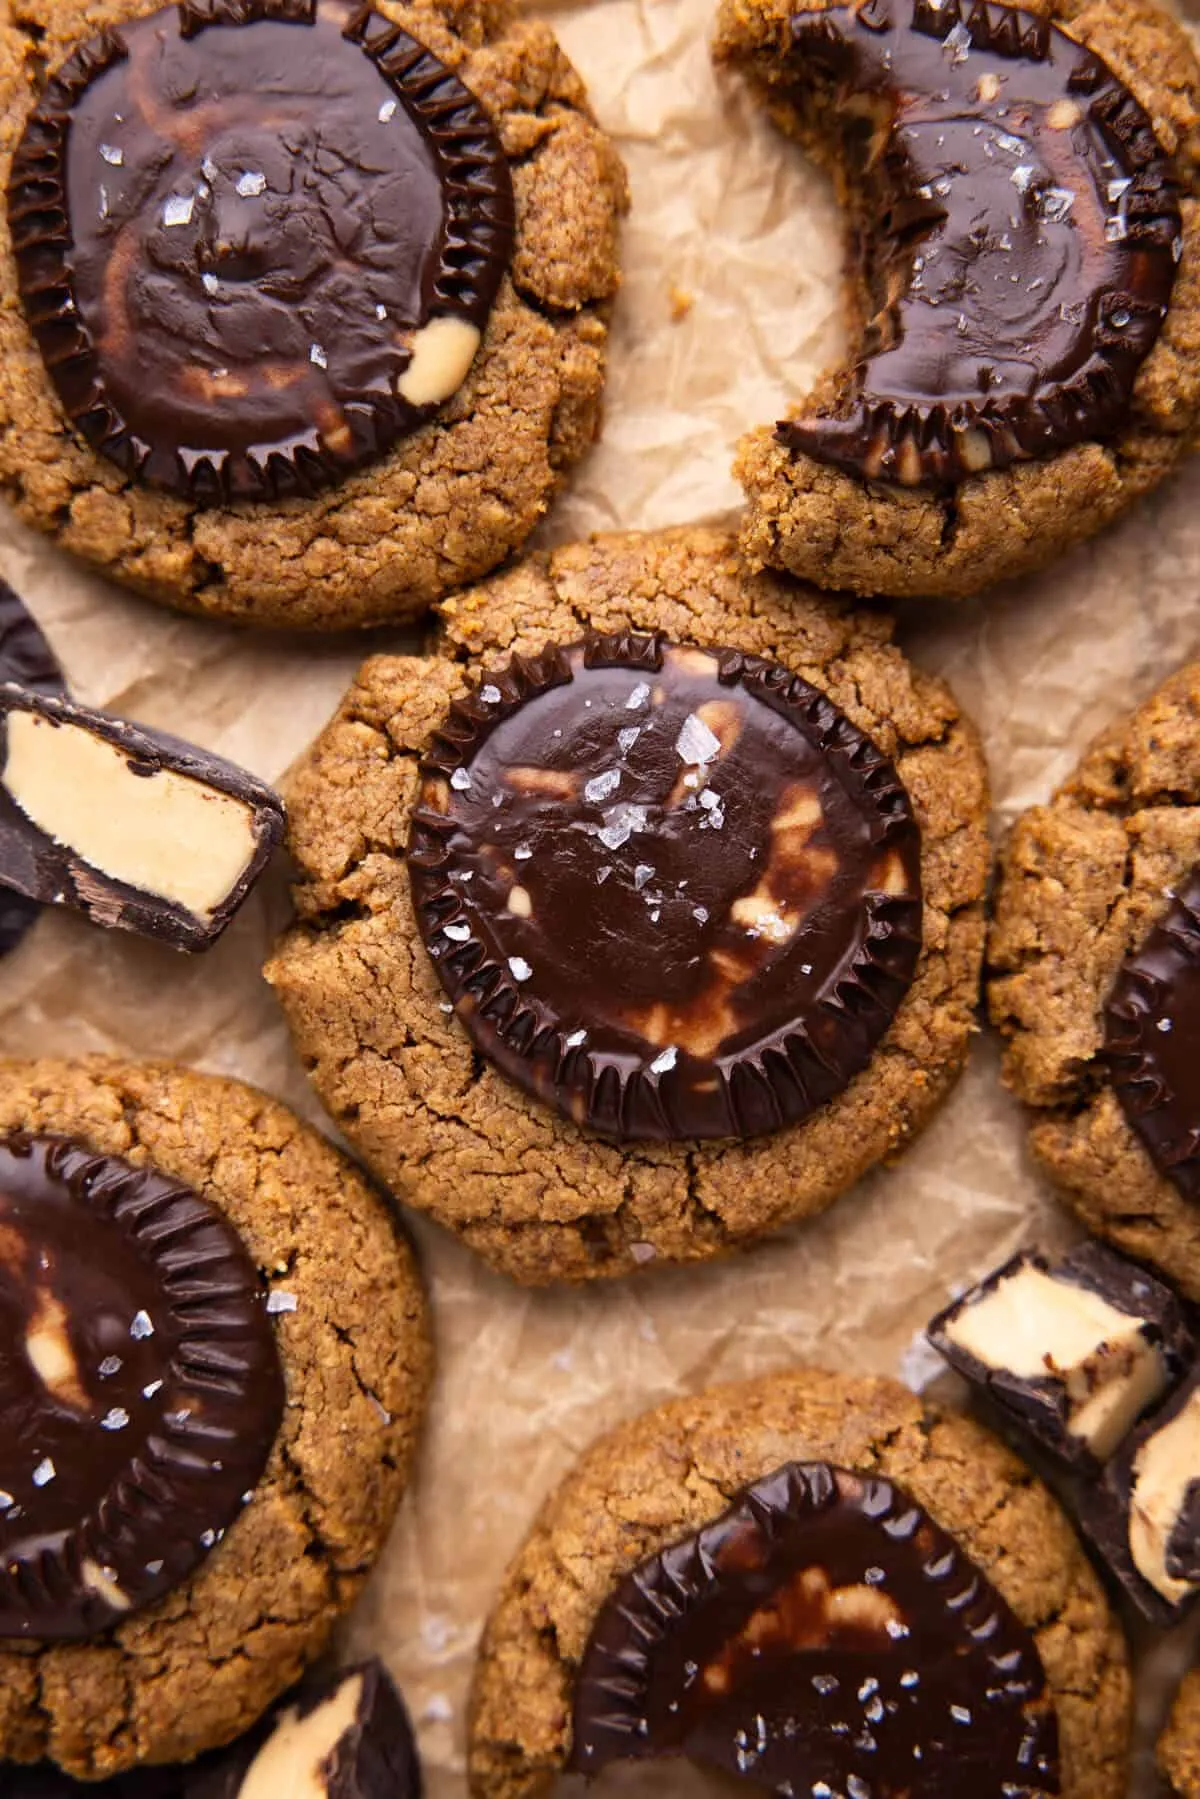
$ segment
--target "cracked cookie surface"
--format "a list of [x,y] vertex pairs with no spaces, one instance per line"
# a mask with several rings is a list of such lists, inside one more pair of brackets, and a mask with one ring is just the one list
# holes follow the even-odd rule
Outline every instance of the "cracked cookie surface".
[[[390,1189],[449,1227],[497,1268],[528,1284],[619,1275],[655,1261],[704,1261],[826,1208],[870,1165],[894,1153],[925,1124],[960,1072],[973,1026],[983,934],[982,897],[988,869],[986,771],[975,733],[944,684],[915,671],[891,641],[891,621],[773,578],[748,575],[728,537],[691,529],[663,535],[610,537],[531,558],[504,576],[444,603],[441,653],[428,659],[372,658],[293,779],[290,801],[298,919],[267,968],[320,1098]],[[924,939],[915,977],[870,1065],[812,1118],[757,1141],[611,1145],[526,1095],[479,1055],[450,1008],[415,923],[404,853],[422,753],[449,705],[482,669],[581,635],[623,629],[661,631],[678,643],[725,644],[778,661],[828,695],[895,763],[921,825]]]
[[642,1560],[721,1515],[736,1493],[790,1461],[823,1461],[897,1482],[951,1535],[1034,1635],[1060,1722],[1064,1799],[1120,1799],[1125,1792],[1130,1723],[1130,1686],[1124,1637],[1066,1520],[1042,1485],[987,1432],[963,1419],[926,1410],[919,1399],[893,1381],[805,1370],[718,1389],[673,1402],[619,1428],[589,1449],[549,1499],[507,1574],[481,1643],[472,1708],[469,1771],[473,1799],[534,1799],[550,1793],[570,1751],[572,1700],[576,1674],[598,1612],[620,1578]]
[[[1149,114],[1158,143],[1174,159],[1183,221],[1181,262],[1159,339],[1137,373],[1131,409],[1122,427],[1104,441],[1086,441],[1040,459],[992,469],[943,491],[871,482],[778,442],[774,422],[742,438],[735,469],[749,499],[741,537],[743,549],[754,565],[779,567],[829,586],[862,594],[960,598],[1011,577],[1030,573],[1107,524],[1172,471],[1194,447],[1200,426],[1200,385],[1196,352],[1200,339],[1200,72],[1190,38],[1153,0],[1035,0],[1024,11],[1052,21],[1100,57]],[[826,121],[805,108],[785,81],[785,52],[792,16],[818,12],[818,0],[723,0],[716,46],[717,60],[747,73],[784,132],[832,174],[851,242],[875,228],[870,207]],[[850,268],[844,286],[850,343],[858,343],[875,308],[864,281]],[[830,371],[814,393],[790,407],[797,417],[823,412],[840,391],[838,371]]]
[[1160,1770],[1177,1799],[1200,1799],[1200,1669],[1195,1669],[1185,1679],[1175,1702],[1167,1728],[1160,1740],[1158,1754]]
[[1200,662],[1173,674],[1144,704],[1103,733],[1048,805],[1033,807],[1016,821],[1003,856],[989,946],[991,1019],[1005,1038],[1005,1081],[1032,1110],[1030,1140],[1033,1151],[1085,1225],[1132,1255],[1158,1266],[1193,1300],[1200,1299],[1200,1219],[1196,1207],[1156,1165],[1124,1111],[1100,1057],[1105,1037],[1104,1008],[1121,966],[1163,915],[1200,855]]
[[[592,118],[582,83],[543,22],[518,19],[506,0],[381,0],[377,10],[421,41],[469,88],[490,114],[511,165],[517,213],[516,247],[479,354],[463,385],[440,414],[373,464],[313,498],[206,508],[134,483],[72,433],[21,310],[7,219],[0,220],[0,343],[6,375],[0,387],[0,488],[24,519],[109,576],[172,607],[248,624],[331,629],[419,617],[442,593],[488,572],[523,542],[598,431],[609,305],[618,285],[617,228],[628,199],[621,160]],[[0,0],[0,181],[7,182],[11,159],[42,81],[80,39],[155,10],[151,0]]]
[[233,1739],[323,1650],[337,1617],[354,1599],[380,1551],[409,1476],[432,1367],[424,1297],[416,1265],[382,1202],[341,1155],[282,1106],[249,1087],[167,1065],[133,1065],[98,1057],[77,1061],[0,1062],[0,1131],[61,1132],[139,1166],[149,1164],[187,1183],[232,1220],[265,1280],[297,1302],[275,1319],[287,1390],[285,1418],[254,1498],[196,1574],[150,1608],[91,1641],[56,1644],[0,1642],[0,1760],[52,1761],[77,1778],[95,1780],[147,1762],[178,1762]]

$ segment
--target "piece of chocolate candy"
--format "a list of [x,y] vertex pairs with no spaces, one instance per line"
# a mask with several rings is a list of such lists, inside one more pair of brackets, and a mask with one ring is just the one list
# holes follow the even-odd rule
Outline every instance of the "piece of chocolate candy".
[[440,978],[477,1045],[508,1077],[578,1121],[618,1140],[751,1136],[803,1119],[843,1089],[868,1062],[913,978],[921,943],[920,837],[910,802],[893,766],[826,696],[777,665],[730,650],[704,650],[622,633],[516,660],[453,707],[424,764],[408,859],[421,931]]
[[[0,684],[13,682],[40,693],[53,694],[65,692],[65,681],[60,667],[39,627],[13,589],[0,579]],[[22,941],[41,910],[37,902],[0,885],[0,956],[9,953]]]
[[927,1331],[931,1342],[966,1379],[984,1392],[1006,1417],[1067,1463],[1093,1468],[1110,1459],[1142,1416],[1160,1403],[1195,1359],[1196,1346],[1178,1300],[1167,1287],[1115,1252],[1089,1243],[1053,1266],[1031,1252],[1020,1253],[936,1317]]
[[247,772],[192,745],[63,700],[9,685],[0,687],[0,883],[34,901],[76,906],[98,924],[135,931],[187,950],[207,949],[223,933],[284,836],[286,816],[278,795]]
[[81,46],[47,82],[14,157],[8,206],[22,304],[50,376],[77,431],[129,475],[207,504],[305,494],[375,457],[432,416],[460,387],[474,359],[512,249],[514,212],[509,167],[487,114],[456,76],[398,25],[352,0],[196,0],[119,24]]
[[1057,1719],[1035,1641],[982,1574],[920,1506],[891,1482],[818,1464],[792,1464],[745,1490],[717,1522],[639,1565],[607,1600],[596,1619],[576,1683],[570,1768],[591,1775],[613,1762],[683,1754],[776,1793],[862,1799],[1003,1799],[1035,1799],[1060,1792]]
[[944,485],[1115,432],[1129,416],[1135,376],[1160,333],[1182,251],[1181,218],[1171,163],[1156,141],[1149,116],[1101,60],[1050,21],[1014,7],[963,0],[867,0],[867,4],[804,11],[793,17],[790,69],[802,98],[836,129],[850,120],[850,186],[863,195],[857,221],[864,241],[869,316],[863,343],[829,415],[785,421],[778,428],[782,443],[872,480]]
[[1200,1006],[1200,870],[1194,869],[1139,947],[1124,962],[1104,1007],[1105,1057],[1122,1110],[1159,1169],[1190,1199],[1200,1200]]
[[198,1567],[242,1510],[262,1474],[281,1420],[284,1395],[281,1367],[259,1273],[227,1218],[180,1182],[65,1139],[16,1134],[0,1139],[0,1441],[3,1445],[0,1502],[0,1637],[42,1642],[93,1637],[173,1590]]

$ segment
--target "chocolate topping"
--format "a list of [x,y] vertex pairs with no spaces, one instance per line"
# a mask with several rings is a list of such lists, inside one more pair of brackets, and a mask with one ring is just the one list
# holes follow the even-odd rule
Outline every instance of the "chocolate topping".
[[892,764],[825,696],[780,666],[730,650],[701,650],[625,633],[518,659],[453,707],[427,758],[412,831],[410,870],[421,931],[444,986],[477,1045],[510,1078],[580,1122],[615,1138],[669,1139],[753,1135],[803,1119],[842,1090],[867,1063],[912,980],[921,944],[920,838],[909,800]]
[[1126,958],[1105,1004],[1105,1058],[1111,1070],[1114,1089],[1129,1123],[1142,1140],[1158,1168],[1189,1198],[1200,1201],[1200,1062],[1195,1051],[1200,1028],[1200,867],[1193,870],[1166,912],[1135,952]]
[[793,18],[791,72],[805,99],[825,95],[834,125],[849,129],[849,149],[864,196],[865,280],[875,313],[833,416],[783,422],[778,435],[787,446],[861,475],[908,485],[950,483],[1116,431],[1128,417],[1135,375],[1160,334],[1181,253],[1181,217],[1170,166],[1145,112],[1101,60],[1052,23],[1015,8],[954,0],[868,0],[867,5],[806,12]]
[[0,1503],[0,1636],[45,1641],[92,1637],[171,1591],[195,1569],[234,1521],[261,1476],[282,1416],[283,1377],[258,1275],[239,1237],[224,1216],[177,1181],[61,1138],[14,1135],[0,1140],[0,1429],[5,1448]]
[[[65,682],[60,666],[42,632],[14,590],[0,579],[0,684],[14,682],[40,693],[53,695],[65,692]],[[0,885],[0,956],[8,953],[20,943],[41,911],[40,904],[28,897]]]
[[817,1464],[792,1464],[745,1490],[718,1521],[638,1566],[602,1607],[582,1661],[576,1688],[571,1769],[593,1775],[610,1762],[684,1754],[777,1793],[847,1795],[853,1799],[1028,1799],[1060,1792],[1057,1722],[1035,1640],[979,1571],[923,1509],[890,1482]]
[[207,504],[306,493],[376,456],[430,418],[459,386],[473,358],[511,252],[514,207],[508,166],[487,115],[457,78],[408,33],[352,0],[195,0],[113,28],[80,47],[48,82],[13,161],[9,213],[24,310],[65,408],[83,437],[132,476]]

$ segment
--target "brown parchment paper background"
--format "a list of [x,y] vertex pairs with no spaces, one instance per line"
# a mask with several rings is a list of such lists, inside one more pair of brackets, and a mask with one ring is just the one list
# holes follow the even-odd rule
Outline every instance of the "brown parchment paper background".
[[[877,1173],[813,1227],[724,1266],[581,1293],[526,1295],[489,1274],[437,1230],[417,1225],[435,1298],[441,1370],[419,1478],[376,1578],[344,1636],[348,1653],[382,1652],[404,1687],[420,1730],[431,1799],[462,1799],[465,1699],[475,1638],[501,1572],[543,1495],[596,1431],[677,1393],[804,1359],[901,1374],[920,1387],[937,1372],[918,1331],[945,1297],[1032,1236],[1050,1244],[1070,1231],[1024,1157],[1019,1112],[1000,1090],[994,1044],[981,1037],[964,1081],[926,1136],[895,1169]],[[712,0],[584,0],[546,7],[629,162],[635,204],[624,238],[627,278],[613,335],[606,435],[543,534],[560,542],[600,529],[728,520],[739,502],[728,468],[740,429],[778,415],[786,393],[803,388],[839,347],[837,220],[829,190],[735,90],[720,90],[708,64]],[[983,729],[993,774],[998,826],[1065,776],[1089,736],[1150,689],[1200,644],[1200,461],[1119,528],[1030,583],[957,608],[908,609],[901,626],[908,647],[951,680]],[[364,644],[254,637],[176,618],[106,587],[0,514],[0,570],[31,601],[81,698],[190,736],[273,779],[281,776],[334,708]],[[257,896],[216,951],[195,961],[94,930],[71,916],[48,917],[0,971],[0,1044],[6,1053],[163,1055],[256,1082],[320,1121],[259,966],[288,905],[281,877]],[[1143,1653],[1143,1750],[1130,1799],[1157,1795],[1149,1747],[1188,1645],[1178,1637]],[[674,1799],[715,1790],[702,1776],[654,1769],[602,1781],[600,1790]]]

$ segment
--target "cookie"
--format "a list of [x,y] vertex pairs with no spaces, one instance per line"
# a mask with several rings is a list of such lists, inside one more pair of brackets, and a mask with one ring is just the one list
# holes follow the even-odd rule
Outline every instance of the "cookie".
[[723,0],[715,49],[718,62],[747,76],[785,133],[832,174],[847,224],[848,355],[787,416],[744,437],[735,467],[748,498],[741,544],[749,560],[855,593],[959,598],[1036,568],[1100,529],[1173,470],[1195,443],[1200,397],[1192,348],[1200,322],[1200,68],[1186,32],[1151,0],[1045,0],[1029,9],[956,0],[871,0],[867,7],[821,6],[814,0]]
[[943,685],[913,669],[891,642],[891,622],[771,578],[748,576],[727,537],[694,531],[608,538],[533,558],[488,585],[446,601],[438,655],[370,660],[294,779],[290,801],[298,919],[266,969],[319,1094],[387,1186],[452,1229],[496,1267],[529,1284],[617,1275],[654,1262],[705,1260],[826,1207],[869,1165],[897,1151],[928,1119],[960,1070],[973,1026],[987,866],[985,769],[974,732]]
[[1200,1299],[1200,1190],[1195,1183],[1192,1134],[1200,1125],[1200,1090],[1190,1046],[1195,1004],[1193,870],[1200,857],[1200,663],[1174,673],[1143,705],[1102,734],[1048,805],[1033,807],[1016,821],[1003,855],[989,946],[991,1018],[1005,1039],[1004,1078],[1031,1110],[1030,1139],[1035,1155],[1088,1228],[1162,1271],[1192,1300]]
[[1177,1799],[1200,1799],[1200,1668],[1190,1673],[1183,1683],[1175,1703],[1168,1726],[1159,1742],[1158,1757],[1160,1771]]
[[[0,686],[11,680],[39,694],[56,695],[65,692],[65,683],[61,668],[41,630],[16,593],[6,582],[0,580]],[[41,911],[37,902],[8,888],[0,888],[0,956],[8,953],[21,943]]]
[[[893,1381],[800,1370],[700,1394],[651,1411],[591,1447],[547,1502],[507,1575],[481,1641],[472,1707],[468,1771],[473,1799],[528,1799],[551,1791],[557,1773],[682,1751],[772,1791],[865,1794],[922,1771],[921,1791],[939,1795],[1061,1792],[1068,1799],[1120,1799],[1126,1788],[1131,1692],[1124,1640],[1077,1542],[1049,1495],[997,1441],[968,1421],[934,1412]],[[989,1672],[989,1654],[1006,1668],[1007,1687]]]
[[107,575],[175,608],[241,622],[325,630],[415,618],[452,587],[485,574],[522,543],[598,429],[609,305],[618,283],[616,233],[627,195],[621,161],[592,118],[582,84],[544,23],[520,20],[504,0],[383,0],[373,9],[338,0],[191,0],[182,8],[119,0],[103,12],[72,0],[0,24],[0,170],[10,197],[1,227],[5,380],[0,485],[22,516]]
[[0,1401],[18,1416],[0,1504],[5,1570],[0,1589],[0,1760],[49,1762],[76,1779],[99,1780],[140,1765],[184,1761],[239,1736],[318,1654],[379,1553],[408,1478],[430,1373],[424,1294],[412,1259],[385,1207],[342,1157],[282,1107],[249,1088],[171,1066],[89,1060],[0,1063],[0,1310],[21,1351],[8,1356]]

